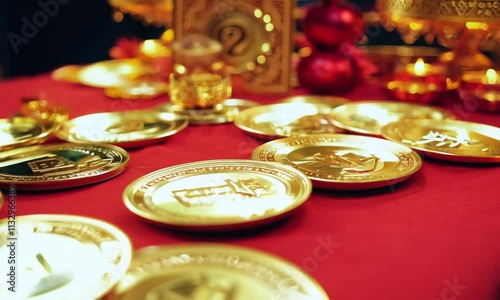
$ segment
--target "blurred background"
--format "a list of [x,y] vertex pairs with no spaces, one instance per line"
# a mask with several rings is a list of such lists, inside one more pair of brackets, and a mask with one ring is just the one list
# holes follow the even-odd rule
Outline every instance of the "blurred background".
[[[122,15],[122,20],[118,23],[114,17],[114,10],[107,0],[84,1],[70,0],[40,0],[36,1],[20,0],[14,1],[0,0],[0,78],[4,79],[24,75],[31,75],[47,72],[63,65],[74,64],[84,64],[109,59],[109,51],[118,38],[123,37],[145,39],[158,38],[165,28],[149,25],[127,14]],[[369,29],[376,34],[369,39],[368,44],[397,45],[404,43],[396,32],[388,32],[378,25]],[[375,0],[349,0],[365,12],[371,11],[375,5]],[[43,6],[54,12],[46,20],[40,14]],[[302,7],[319,1],[299,1],[296,6]],[[425,44],[422,40],[413,45]],[[33,21],[38,23],[33,26]]]

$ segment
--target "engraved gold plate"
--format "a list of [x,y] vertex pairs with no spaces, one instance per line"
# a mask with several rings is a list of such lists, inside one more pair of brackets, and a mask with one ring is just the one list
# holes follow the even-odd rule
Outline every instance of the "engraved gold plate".
[[[0,299],[24,299],[43,300],[66,299],[78,300],[99,299],[110,291],[115,284],[123,277],[131,261],[132,249],[130,240],[122,231],[111,224],[98,220],[85,217],[68,215],[29,215],[17,216],[14,220],[10,218],[0,220],[0,255],[6,259],[5,263],[0,264],[1,274],[8,274],[14,266],[15,280],[14,285],[5,281],[0,282]],[[8,256],[13,256],[15,261],[7,263]],[[15,293],[8,289],[15,286]]]
[[334,107],[328,105],[305,103],[280,103],[260,106],[248,109],[242,112],[236,116],[234,123],[237,127],[249,134],[264,139],[272,139],[291,136],[301,136],[313,134],[336,133],[342,132],[343,130],[334,125],[330,115]]
[[245,109],[260,105],[257,103],[252,101],[241,99],[227,99],[215,108],[205,109],[185,109],[171,103],[161,104],[156,110],[173,113],[184,116],[189,120],[189,124],[196,125],[219,124],[233,122],[236,116]]
[[283,103],[306,103],[315,104],[328,105],[332,107],[335,107],[346,104],[350,102],[349,100],[345,98],[332,96],[310,95],[303,95],[299,96],[295,96],[287,97],[282,100]]
[[453,115],[445,110],[430,106],[408,103],[404,103],[377,101],[362,101],[349,103],[335,108],[332,113],[332,117],[334,124],[351,132],[366,135],[381,136],[381,128],[389,123],[403,119],[455,119]]
[[427,156],[448,161],[482,163],[491,163],[500,162],[500,130],[498,127],[477,123],[455,120],[401,120],[401,121],[389,124],[382,129],[383,136],[388,139],[405,145]]
[[248,92],[277,93],[289,91],[292,71],[291,57],[293,41],[294,23],[293,11],[295,6],[295,1],[283,0],[249,0],[245,1],[223,0],[174,0],[174,24],[175,38],[179,40],[190,34],[202,34],[219,41],[223,46],[224,57],[228,65],[234,66],[234,72],[242,75],[242,88]]
[[127,187],[123,195],[125,205],[131,211],[142,218],[157,224],[181,229],[201,231],[236,230],[265,224],[284,217],[300,206],[309,198],[312,187],[310,180],[295,169],[285,166],[249,160],[212,160],[184,164],[159,170],[136,180]]
[[422,162],[420,156],[408,147],[393,142],[378,138],[361,136],[337,134],[327,134],[304,137],[297,137],[285,138],[269,142],[256,148],[252,154],[252,159],[259,161],[276,162],[293,167],[309,177],[315,187],[345,190],[357,190],[383,187],[392,185],[408,178],[420,169]]
[[119,174],[124,170],[129,160],[129,156],[126,151],[118,147],[110,145],[96,145],[72,144],[63,144],[43,145],[27,147],[0,152],[0,188],[8,188],[9,184],[14,184],[18,190],[45,190],[60,189],[85,185],[106,180]]
[[47,140],[54,131],[54,127],[48,124],[43,124],[37,121],[36,119],[27,117],[15,117],[8,119],[0,119],[0,151],[3,151],[19,147],[43,143]]
[[114,60],[109,60],[97,62],[89,65],[84,66],[78,71],[77,82],[81,84],[93,87],[104,88],[122,87],[131,86],[136,86],[140,78],[146,76],[148,73],[147,66],[138,59],[118,59]]
[[264,299],[325,300],[330,299],[318,282],[292,263],[268,253],[244,247],[224,244],[196,244],[182,245],[147,247],[137,251],[127,273],[109,295],[108,300],[148,299],[195,299],[206,300],[213,299],[250,300]]
[[138,147],[162,141],[168,137],[177,133],[186,128],[188,124],[188,120],[182,116],[170,113],[166,113],[153,110],[133,110],[131,111],[100,113],[92,114],[79,117],[62,123],[56,134],[61,139],[69,142],[78,143],[102,143],[113,144],[125,148]]

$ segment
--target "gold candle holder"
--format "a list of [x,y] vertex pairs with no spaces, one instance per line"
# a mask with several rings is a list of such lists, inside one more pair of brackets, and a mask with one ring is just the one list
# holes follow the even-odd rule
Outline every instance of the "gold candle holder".
[[493,69],[487,69],[489,70],[467,72],[463,74],[460,82],[459,93],[461,100],[472,105],[471,107],[477,107],[478,111],[491,112],[500,112],[500,71]]

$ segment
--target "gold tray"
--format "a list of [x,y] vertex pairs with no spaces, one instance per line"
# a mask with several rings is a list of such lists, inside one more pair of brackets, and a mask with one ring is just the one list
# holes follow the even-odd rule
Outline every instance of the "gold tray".
[[420,169],[422,162],[420,156],[408,147],[392,142],[378,138],[350,135],[332,134],[330,135],[316,135],[308,137],[297,137],[285,138],[269,142],[256,148],[252,154],[252,159],[260,161],[276,162],[293,167],[302,172],[311,179],[314,187],[344,190],[356,190],[377,188],[392,185],[408,178]]
[[190,124],[195,125],[222,124],[223,123],[233,122],[236,116],[242,111],[249,108],[260,105],[257,103],[252,101],[241,99],[227,99],[214,109],[184,109],[172,103],[165,103],[157,107],[157,110],[167,112],[179,114],[188,118]]
[[56,133],[57,137],[62,140],[74,143],[102,143],[113,144],[125,148],[139,147],[158,142],[186,128],[188,124],[188,120],[181,116],[170,113],[165,113],[153,110],[131,110],[133,111],[98,113],[82,116],[62,123]]
[[301,95],[299,96],[293,96],[287,97],[282,100],[282,103],[306,103],[315,104],[328,105],[332,107],[336,107],[351,102],[346,98],[339,97],[333,96],[309,95]]
[[0,153],[0,188],[8,188],[9,184],[14,184],[18,190],[46,190],[59,189],[80,186],[103,181],[120,174],[125,168],[129,160],[129,155],[125,150],[111,145],[81,145],[80,144],[66,144],[44,145],[27,147],[6,151]]
[[[0,299],[12,299],[13,294],[20,299],[46,300],[61,299],[83,300],[92,299],[98,299],[108,293],[112,288],[124,275],[131,262],[132,248],[130,241],[124,233],[113,225],[94,219],[84,217],[67,215],[30,215],[16,217],[15,222],[7,223],[13,219],[0,219],[0,256],[6,259],[0,266],[3,274],[8,274],[11,267],[15,267],[16,293],[8,290],[10,284],[3,281],[0,285]],[[7,263],[7,258],[15,252],[15,262]]]
[[234,123],[237,127],[249,134],[264,139],[272,139],[291,136],[303,136],[312,134],[331,133],[336,133],[344,131],[334,125],[330,115],[332,111],[333,107],[329,105],[306,103],[279,103],[260,106],[248,109],[242,112],[236,116]]
[[382,129],[382,133],[384,137],[390,140],[401,143],[427,156],[448,161],[480,163],[489,163],[500,162],[500,128],[483,124],[469,122],[456,120],[401,120],[401,121],[389,124]]
[[295,169],[285,166],[247,160],[213,160],[183,164],[159,170],[138,179],[129,185],[124,192],[123,197],[126,207],[135,214],[144,219],[163,226],[189,230],[203,231],[234,230],[266,224],[284,217],[300,206],[309,198],[312,188],[310,180]]
[[14,117],[9,119],[0,119],[0,151],[2,151],[36,144],[40,144],[46,141],[54,131],[55,127],[48,124],[43,124],[35,119],[27,117]]
[[205,300],[212,299],[255,300],[259,299],[322,300],[329,299],[326,293],[317,281],[303,271],[297,266],[283,259],[265,252],[259,251],[244,247],[221,244],[196,244],[182,245],[171,246],[153,246],[144,248],[136,252],[128,272],[112,291],[106,300],[147,299],[196,299]]
[[348,131],[355,133],[380,137],[381,135],[381,128],[389,123],[403,119],[456,119],[453,115],[445,110],[435,107],[417,104],[380,101],[364,101],[360,102],[354,102],[340,106],[334,109],[332,113],[332,117],[334,124]]

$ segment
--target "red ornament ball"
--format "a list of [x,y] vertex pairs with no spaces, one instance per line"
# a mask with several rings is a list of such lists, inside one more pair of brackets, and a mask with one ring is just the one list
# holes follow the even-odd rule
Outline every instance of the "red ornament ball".
[[364,28],[365,24],[361,10],[356,6],[343,0],[325,0],[323,5],[318,5],[310,7],[307,12],[302,24],[304,33],[311,43],[318,48],[333,50],[343,43],[352,44],[356,44],[362,37],[364,33]]
[[316,50],[312,52],[309,56],[302,58],[297,65],[297,74],[298,80],[301,86],[316,94],[339,94],[348,92],[355,87],[359,79],[359,72],[356,63],[349,57],[342,53],[336,53],[324,52]]

